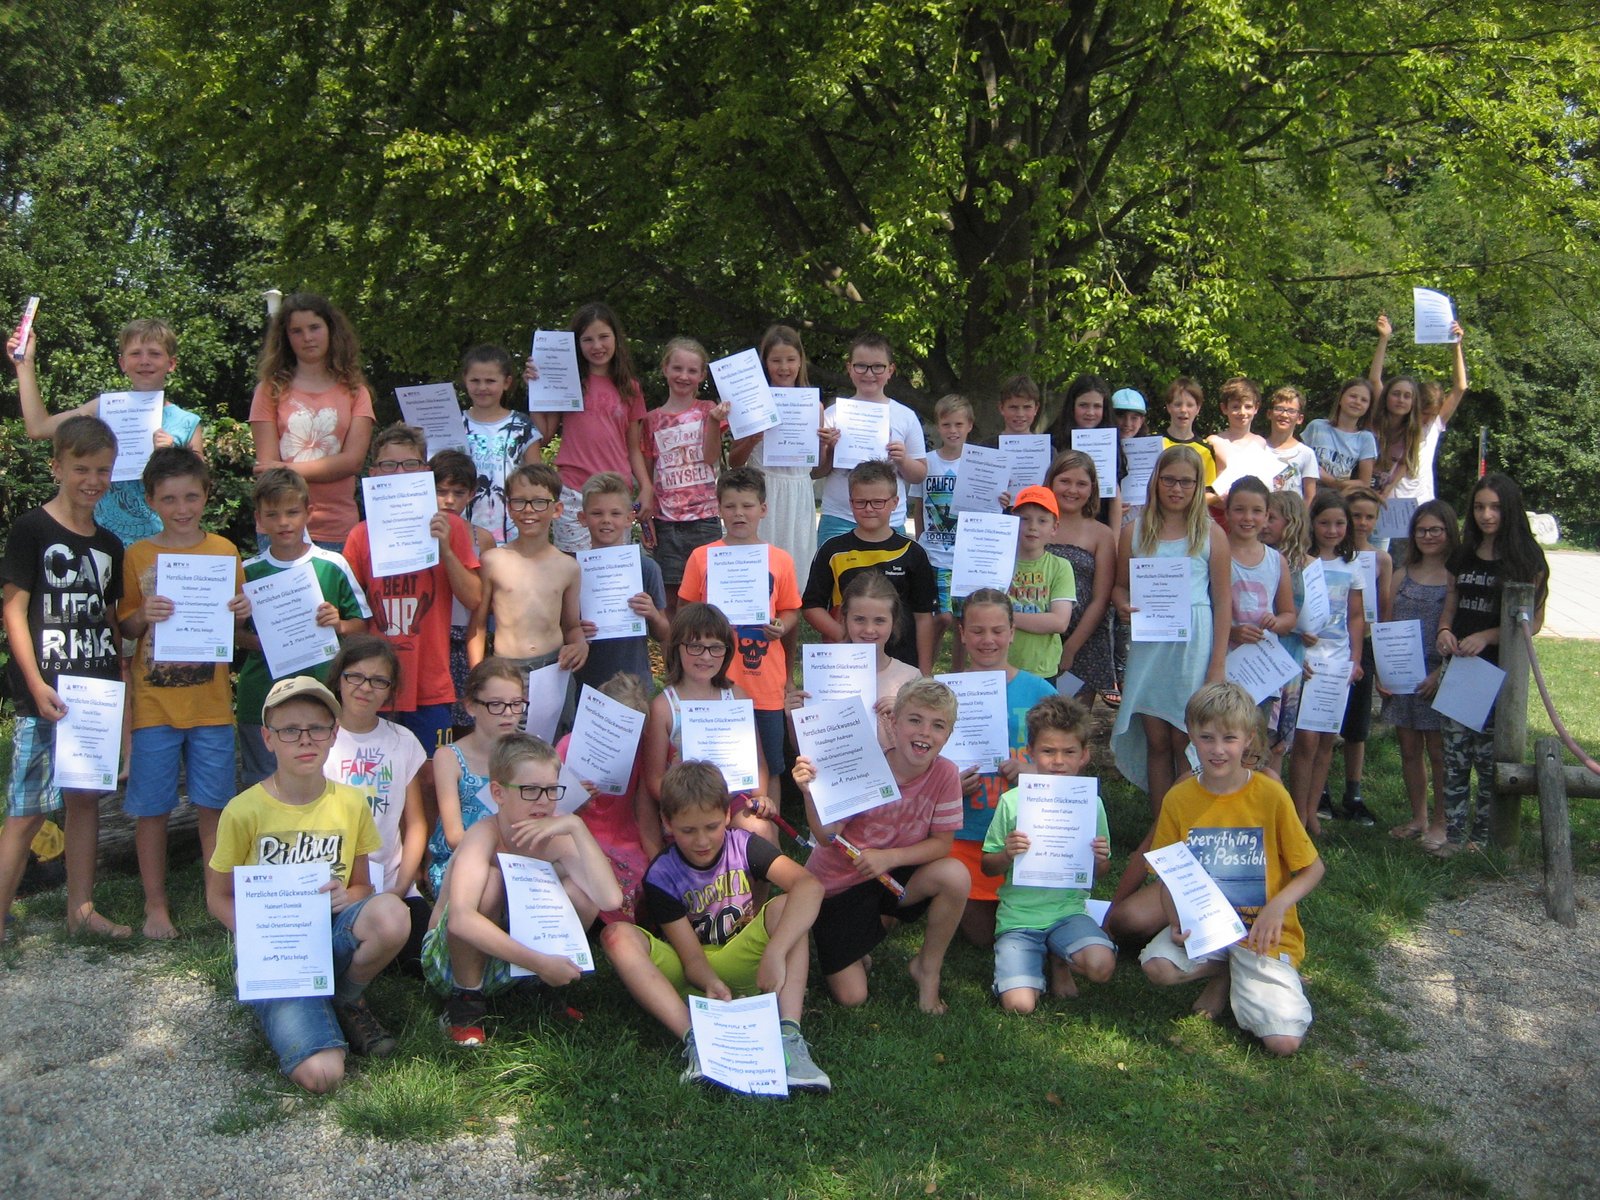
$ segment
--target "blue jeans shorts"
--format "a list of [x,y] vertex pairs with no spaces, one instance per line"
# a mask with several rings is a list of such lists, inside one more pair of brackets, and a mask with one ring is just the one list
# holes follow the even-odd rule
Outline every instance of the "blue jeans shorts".
[[231,724],[183,729],[157,725],[132,731],[132,765],[124,797],[123,812],[133,818],[166,816],[178,806],[178,781],[180,760],[186,773],[189,800],[198,807],[221,810],[235,793],[235,730]]
[[[282,1073],[287,1076],[312,1055],[328,1049],[348,1049],[335,1014],[331,997],[298,997],[246,1002],[254,1012],[269,1043],[279,1060]],[[333,916],[332,941],[334,978],[337,982],[347,971],[360,944],[353,930],[359,913],[371,897],[366,897]]]
[[18,717],[15,723],[11,780],[8,787],[6,816],[22,818],[44,815],[62,809],[63,802],[59,789],[55,786],[53,758],[55,723],[40,717]]
[[452,706],[448,704],[422,705],[410,712],[392,714],[392,720],[415,734],[430,762],[436,750],[449,742],[448,734],[453,726]]
[[1025,987],[1041,993],[1047,988],[1044,969],[1047,951],[1064,960],[1090,946],[1103,946],[1115,953],[1115,944],[1094,920],[1085,914],[1076,914],[1063,919],[1046,930],[1012,929],[998,936],[995,943],[994,989],[996,994]]

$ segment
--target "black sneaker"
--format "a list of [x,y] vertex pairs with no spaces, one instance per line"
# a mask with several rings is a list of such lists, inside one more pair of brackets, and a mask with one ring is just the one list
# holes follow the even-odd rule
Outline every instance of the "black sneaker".
[[1362,826],[1371,827],[1376,825],[1376,817],[1367,807],[1359,795],[1345,803],[1343,813],[1344,818]]
[[1328,791],[1324,789],[1319,800],[1317,810],[1317,816],[1320,821],[1331,821],[1336,817],[1332,806],[1331,797]]
[[397,1048],[397,1039],[381,1025],[363,997],[350,1005],[334,1000],[333,1005],[337,1019],[353,1052],[367,1057],[384,1058],[393,1055]]

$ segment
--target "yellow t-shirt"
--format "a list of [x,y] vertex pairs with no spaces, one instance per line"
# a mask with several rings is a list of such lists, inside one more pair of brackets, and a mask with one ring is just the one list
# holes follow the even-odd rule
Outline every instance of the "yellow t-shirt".
[[[1156,849],[1184,840],[1212,876],[1249,927],[1262,906],[1281,891],[1291,875],[1315,863],[1318,854],[1297,815],[1287,790],[1267,776],[1255,772],[1239,791],[1219,795],[1206,790],[1196,777],[1186,778],[1166,793],[1151,844]],[[1294,905],[1285,913],[1282,938],[1276,952],[1297,968],[1305,952],[1304,935]]]
[[[204,663],[155,662],[153,656],[153,626],[139,638],[132,665],[132,728],[139,729],[160,726],[182,729],[233,724],[230,662]],[[236,591],[242,589],[244,578],[239,552],[231,542],[215,534],[207,534],[198,545],[179,551],[163,548],[148,540],[136,542],[126,552],[124,563],[124,591],[116,612],[119,621],[138,611],[155,591],[157,556],[163,553],[228,557],[234,562]]]
[[215,871],[226,873],[236,866],[281,865],[326,862],[348,887],[355,857],[376,852],[382,843],[363,792],[349,785],[329,781],[323,793],[309,804],[291,806],[271,796],[260,783],[231,799],[220,816],[215,850],[209,865]]

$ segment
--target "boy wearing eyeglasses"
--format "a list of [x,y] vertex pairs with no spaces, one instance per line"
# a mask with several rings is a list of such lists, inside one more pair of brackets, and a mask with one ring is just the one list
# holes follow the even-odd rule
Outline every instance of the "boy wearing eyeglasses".
[[[469,613],[478,609],[483,589],[478,577],[479,559],[472,527],[456,514],[437,509],[429,519],[429,531],[439,545],[439,562],[423,570],[384,576],[374,574],[369,521],[355,524],[345,544],[344,556],[371,605],[371,631],[389,640],[400,662],[399,685],[391,693],[385,711],[397,723],[412,731],[429,755],[446,742],[457,692],[450,670],[451,600],[458,600]],[[395,423],[374,436],[370,475],[377,477],[429,472],[425,434],[415,427]],[[422,772],[425,800],[432,795],[431,770]]]
[[580,978],[581,968],[568,957],[537,951],[513,939],[507,929],[506,889],[498,856],[503,853],[551,862],[584,929],[602,912],[619,908],[624,897],[604,852],[577,814],[557,812],[566,787],[558,782],[560,763],[553,747],[526,733],[512,733],[497,741],[489,759],[490,792],[498,811],[468,828],[452,856],[440,888],[441,899],[423,943],[423,970],[430,985],[447,998],[442,1025],[454,1045],[480,1047],[487,1038],[483,1028],[488,998],[517,984],[510,968],[522,967],[547,986],[562,986]]
[[231,932],[237,933],[233,868],[241,866],[329,863],[332,876],[324,888],[331,900],[334,989],[332,997],[303,997],[249,1002],[285,1074],[297,1086],[314,1093],[330,1092],[342,1082],[347,1048],[363,1056],[386,1057],[394,1053],[397,1040],[383,1028],[363,997],[367,985],[403,948],[411,926],[408,911],[399,895],[373,892],[367,857],[379,849],[380,838],[364,795],[353,787],[326,779],[322,771],[338,726],[341,705],[322,683],[298,675],[277,682],[266,697],[262,713],[264,736],[277,764],[269,776],[232,799],[222,812],[205,882],[207,909]]

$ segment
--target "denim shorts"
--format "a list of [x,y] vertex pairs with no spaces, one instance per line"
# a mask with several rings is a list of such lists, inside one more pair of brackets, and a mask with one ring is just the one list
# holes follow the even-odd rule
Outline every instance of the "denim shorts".
[[18,717],[15,723],[11,780],[8,789],[6,816],[21,818],[43,815],[63,808],[62,797],[54,782],[53,758],[55,723],[40,717]]
[[1057,922],[1048,929],[1012,929],[998,936],[995,943],[994,990],[996,994],[1025,987],[1042,993],[1047,987],[1044,970],[1047,951],[1064,960],[1089,946],[1103,946],[1115,953],[1115,944],[1092,918],[1084,914],[1075,914]]
[[[245,1002],[254,1012],[269,1043],[279,1060],[282,1073],[287,1076],[312,1055],[328,1049],[348,1049],[336,1016],[331,997],[298,997]],[[332,939],[334,979],[339,980],[348,969],[360,944],[353,930],[359,914],[371,897],[366,897],[333,916]]]
[[688,559],[696,548],[718,540],[722,534],[720,519],[714,518],[680,521],[670,521],[659,518],[654,522],[656,545],[653,556],[662,573],[663,583],[669,596],[675,596],[683,579]]
[[267,747],[263,739],[263,724],[239,722],[237,728],[237,740],[240,762],[239,788],[245,791],[273,774],[276,769],[276,758],[274,752]]
[[450,741],[447,736],[453,724],[452,708],[450,704],[422,705],[410,712],[392,714],[392,719],[415,735],[430,761],[436,751]]
[[131,766],[122,809],[127,816],[136,818],[168,815],[178,806],[179,764],[183,764],[190,801],[198,807],[221,810],[235,793],[235,740],[232,724],[179,729],[163,725],[133,730]]

